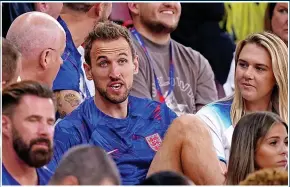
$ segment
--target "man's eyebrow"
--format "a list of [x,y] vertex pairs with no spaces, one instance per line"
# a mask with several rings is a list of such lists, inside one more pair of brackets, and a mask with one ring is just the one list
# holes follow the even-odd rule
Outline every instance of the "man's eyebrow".
[[107,59],[107,57],[105,56],[98,56],[96,60],[102,59],[103,58]]
[[128,54],[123,52],[118,54],[119,56],[123,55],[128,56]]

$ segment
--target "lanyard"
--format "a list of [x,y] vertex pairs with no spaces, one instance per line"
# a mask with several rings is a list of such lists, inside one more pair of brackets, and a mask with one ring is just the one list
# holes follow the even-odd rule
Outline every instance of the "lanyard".
[[[160,102],[165,102],[165,99],[172,91],[174,87],[174,67],[172,54],[173,52],[172,44],[170,41],[170,67],[169,71],[170,85],[169,90],[165,98],[164,98],[157,78],[153,64],[151,64],[153,69],[154,79],[157,92],[159,99]],[[133,28],[132,27],[131,32],[137,40],[138,42],[141,46],[149,62],[149,63],[153,63],[153,61],[149,53],[141,36],[135,28]]]

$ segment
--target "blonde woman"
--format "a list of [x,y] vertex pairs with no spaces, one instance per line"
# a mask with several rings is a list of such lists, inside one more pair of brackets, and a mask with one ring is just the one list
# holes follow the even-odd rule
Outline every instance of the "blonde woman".
[[217,155],[223,166],[227,165],[232,136],[235,126],[242,116],[250,112],[261,111],[271,111],[277,114],[288,124],[288,79],[287,75],[288,65],[288,51],[286,45],[280,38],[273,34],[266,32],[259,33],[250,35],[244,40],[239,43],[236,50],[235,59],[236,64],[235,75],[235,92],[233,96],[210,104],[202,108],[197,114],[197,115],[209,128]]

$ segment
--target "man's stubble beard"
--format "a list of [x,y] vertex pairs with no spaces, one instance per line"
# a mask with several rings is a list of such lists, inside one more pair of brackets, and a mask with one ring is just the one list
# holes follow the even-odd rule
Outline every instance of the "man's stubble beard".
[[[126,90],[124,94],[118,98],[112,97],[108,94],[106,90],[99,87],[97,81],[95,84],[96,92],[97,90],[100,94],[100,96],[104,98],[108,101],[114,104],[119,104],[125,101],[128,97],[132,88],[132,86],[128,88],[126,88]],[[126,86],[124,83],[122,86]]]
[[140,20],[141,24],[145,26],[146,28],[154,33],[161,34],[159,33],[163,33],[170,34],[171,33],[177,28],[178,24],[178,23],[172,26],[167,25],[159,21],[157,21],[146,19],[146,17],[140,16]]

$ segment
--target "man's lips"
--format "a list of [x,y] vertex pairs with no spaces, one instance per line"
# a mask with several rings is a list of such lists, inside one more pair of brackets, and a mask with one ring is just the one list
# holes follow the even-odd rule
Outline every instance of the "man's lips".
[[108,84],[109,88],[110,87],[118,85],[122,86],[123,84],[123,82],[121,81],[114,81]]
[[49,149],[49,145],[50,146],[47,142],[38,142],[32,145],[39,148],[42,148]]
[[114,81],[108,84],[108,89],[115,92],[119,92],[123,86],[125,84],[121,81]]
[[39,142],[34,145],[44,145],[48,146],[49,145],[45,142]]
[[172,9],[168,9],[164,10],[161,10],[160,13],[165,14],[174,15],[175,13],[176,12]]

